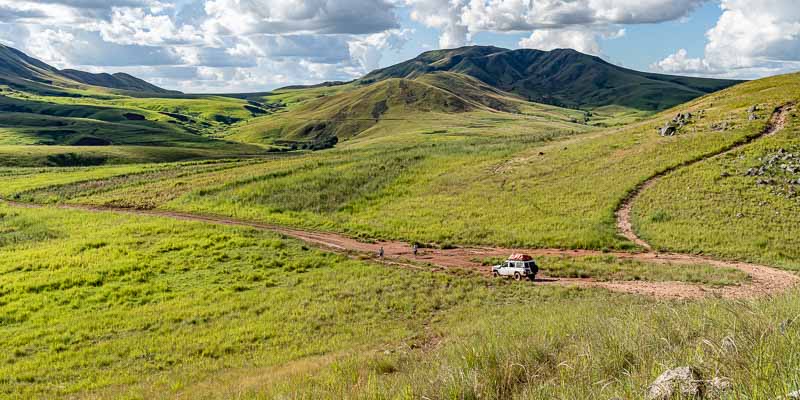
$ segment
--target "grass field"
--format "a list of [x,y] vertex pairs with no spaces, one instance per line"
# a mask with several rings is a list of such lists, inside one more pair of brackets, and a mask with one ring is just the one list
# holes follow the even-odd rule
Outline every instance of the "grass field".
[[[741,388],[740,394],[774,395],[794,386],[800,359],[782,356],[800,340],[800,331],[790,323],[800,310],[794,294],[780,299],[733,303],[710,300],[698,303],[660,302],[599,291],[523,285],[468,275],[407,271],[323,253],[267,232],[150,218],[56,210],[29,210],[0,206],[0,267],[2,299],[0,306],[1,392],[8,396],[39,398],[68,397],[161,398],[268,398],[285,395],[303,398],[353,398],[398,397],[470,398],[635,397],[666,367],[688,363],[701,369],[707,375],[731,377]],[[587,269],[598,260],[573,260],[572,264]]]

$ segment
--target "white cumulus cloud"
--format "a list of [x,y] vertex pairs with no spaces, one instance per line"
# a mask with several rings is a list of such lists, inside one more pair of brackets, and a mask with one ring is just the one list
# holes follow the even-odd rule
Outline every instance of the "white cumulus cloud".
[[682,49],[652,65],[653,69],[668,72],[751,78],[773,73],[785,72],[800,69],[800,7],[796,0],[722,0],[720,6],[723,12],[715,26],[706,33],[707,41],[703,55],[692,58]]
[[541,30],[534,31],[530,37],[522,39],[519,43],[520,47],[547,51],[560,48],[570,48],[584,53],[598,56],[603,54],[598,39],[602,37],[608,39],[622,37],[625,33],[624,29],[604,32],[599,30],[586,29],[582,28],[567,28],[565,29]]
[[440,30],[440,46],[451,47],[466,44],[474,33],[485,31],[498,32],[532,32],[532,36],[522,42],[524,47],[553,47],[545,42],[551,39],[562,44],[575,44],[599,53],[595,45],[599,37],[612,38],[607,32],[619,30],[614,26],[622,24],[645,24],[675,20],[685,17],[708,0],[406,0],[406,4],[412,9],[411,18],[427,26]]

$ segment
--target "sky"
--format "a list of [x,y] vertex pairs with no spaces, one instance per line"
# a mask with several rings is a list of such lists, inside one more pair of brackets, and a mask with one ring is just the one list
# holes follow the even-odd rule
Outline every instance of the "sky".
[[512,49],[527,48],[546,50],[569,47],[632,69],[682,75],[750,79],[800,70],[800,7],[796,0],[0,0],[0,43],[17,48],[56,67],[81,69],[92,72],[126,72],[166,88],[195,93],[220,93],[265,91],[288,85],[354,79],[374,69],[410,59],[425,51],[469,45],[493,45]]

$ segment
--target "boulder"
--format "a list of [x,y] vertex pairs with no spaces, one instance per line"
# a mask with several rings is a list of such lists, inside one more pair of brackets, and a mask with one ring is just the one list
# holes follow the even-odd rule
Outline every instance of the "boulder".
[[728,122],[718,122],[720,123],[715,123],[711,125],[711,130],[716,131],[724,131],[728,130],[729,127]]
[[646,399],[651,400],[669,400],[677,396],[692,398],[702,398],[703,394],[703,380],[697,371],[690,367],[681,367],[669,370],[661,374],[648,388]]
[[724,393],[733,388],[733,386],[731,381],[726,378],[716,377],[706,383],[706,391],[705,396],[710,399],[716,399],[722,397]]

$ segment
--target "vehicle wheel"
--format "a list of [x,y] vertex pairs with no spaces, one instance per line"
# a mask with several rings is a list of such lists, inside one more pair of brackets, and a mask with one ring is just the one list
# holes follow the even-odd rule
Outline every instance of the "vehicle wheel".
[[493,271],[493,273],[492,274],[494,278],[499,278],[500,276],[500,275],[497,271]]
[[523,278],[522,277],[520,273],[519,272],[515,272],[514,275],[514,280],[519,281]]

